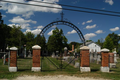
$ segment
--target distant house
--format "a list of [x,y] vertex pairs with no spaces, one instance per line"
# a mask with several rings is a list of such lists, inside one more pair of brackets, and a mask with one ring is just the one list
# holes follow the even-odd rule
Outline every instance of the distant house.
[[[89,52],[92,53],[100,53],[101,49],[101,46],[100,46],[92,41],[90,42],[86,42],[86,47],[87,45],[90,49]],[[81,48],[83,46],[82,44]]]

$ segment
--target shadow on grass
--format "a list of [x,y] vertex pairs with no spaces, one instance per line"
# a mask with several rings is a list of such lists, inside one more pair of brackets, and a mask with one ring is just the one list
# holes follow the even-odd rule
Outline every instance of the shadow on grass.
[[18,71],[21,71],[19,72],[24,71],[31,71],[31,69],[18,69]]
[[100,71],[100,69],[91,69],[91,72],[96,72]]
[[41,70],[41,72],[54,72],[59,70]]

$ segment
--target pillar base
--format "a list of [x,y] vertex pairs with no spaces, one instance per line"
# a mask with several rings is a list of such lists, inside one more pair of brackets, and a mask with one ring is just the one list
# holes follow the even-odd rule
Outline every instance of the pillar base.
[[90,70],[91,72],[90,67],[80,67],[80,71],[83,72],[90,72]]
[[116,63],[109,63],[109,67],[112,68],[116,68]]
[[100,67],[100,71],[103,72],[109,72],[109,67]]
[[17,72],[17,67],[9,67],[9,72]]
[[30,70],[36,72],[41,71],[41,67],[32,67],[32,70]]

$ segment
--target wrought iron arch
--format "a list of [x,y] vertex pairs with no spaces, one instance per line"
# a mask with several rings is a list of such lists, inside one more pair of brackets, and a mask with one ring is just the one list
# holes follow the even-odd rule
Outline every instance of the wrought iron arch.
[[59,21],[54,21],[50,23],[43,28],[40,33],[40,35],[44,35],[45,32],[51,27],[55,25],[66,25],[74,29],[78,34],[80,38],[84,45],[85,45],[85,39],[82,33],[79,29],[78,27],[77,27],[73,24],[70,22],[61,20]]

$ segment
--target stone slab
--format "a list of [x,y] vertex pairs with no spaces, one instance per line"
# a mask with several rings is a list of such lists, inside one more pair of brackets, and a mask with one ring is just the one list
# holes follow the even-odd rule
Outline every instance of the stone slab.
[[9,72],[17,72],[17,67],[9,67]]
[[100,71],[103,72],[109,72],[110,71],[109,67],[100,67]]
[[41,67],[32,67],[31,71],[32,71],[36,72],[41,71]]
[[80,67],[80,71],[83,72],[90,72],[90,70],[91,72],[90,67]]
[[109,67],[112,68],[116,68],[116,63],[109,63]]
[[75,64],[75,68],[79,68],[80,65],[79,62],[76,62]]

